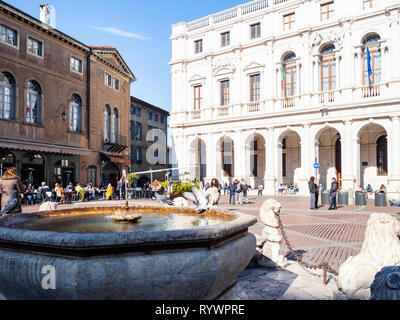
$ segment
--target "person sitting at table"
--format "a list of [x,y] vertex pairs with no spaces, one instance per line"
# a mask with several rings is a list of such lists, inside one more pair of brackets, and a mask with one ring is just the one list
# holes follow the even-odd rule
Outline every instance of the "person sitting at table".
[[34,205],[36,201],[36,197],[35,190],[32,184],[29,184],[25,191],[25,195],[27,198],[27,204],[30,205]]
[[66,187],[64,191],[67,199],[67,202],[73,202],[71,201],[75,200],[75,189],[72,182],[71,181],[67,187]]
[[387,189],[386,189],[385,185],[382,184],[380,188],[379,194],[380,193],[387,193]]
[[80,201],[83,202],[85,198],[85,192],[80,183],[79,182],[75,188],[75,190],[78,196]]
[[112,183],[110,183],[107,188],[106,193],[106,200],[112,200],[112,198],[114,190],[113,186],[110,184]]
[[95,198],[95,189],[92,184],[93,183],[88,183],[87,187],[85,188],[85,192],[89,193],[88,194],[88,200],[94,200]]
[[372,194],[373,193],[373,189],[369,183],[365,190],[367,193],[371,193]]
[[53,200],[51,198],[51,191],[49,186],[47,186],[46,182],[42,182],[42,183],[38,190],[38,195],[42,200],[44,202]]
[[58,183],[55,184],[55,188],[54,190],[56,194],[56,202],[61,203],[66,203],[66,199],[65,195],[64,190]]
[[165,192],[165,188],[160,184],[158,180],[155,180],[153,185],[154,191],[160,195],[163,195]]

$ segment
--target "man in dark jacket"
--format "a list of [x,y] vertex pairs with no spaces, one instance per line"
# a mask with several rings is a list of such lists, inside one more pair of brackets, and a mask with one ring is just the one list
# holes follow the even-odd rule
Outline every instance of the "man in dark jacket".
[[332,183],[330,192],[331,204],[329,210],[337,210],[337,194],[339,186],[337,181],[336,178],[332,178]]
[[317,187],[315,183],[315,177],[311,177],[309,183],[309,189],[311,197],[310,208],[312,210],[317,210],[316,205]]
[[229,204],[231,204],[235,205],[236,193],[236,186],[235,182],[232,181],[229,186],[228,188],[229,192]]

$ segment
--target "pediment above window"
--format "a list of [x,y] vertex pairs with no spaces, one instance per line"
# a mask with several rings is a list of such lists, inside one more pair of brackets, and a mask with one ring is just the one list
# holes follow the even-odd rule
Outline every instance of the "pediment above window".
[[205,77],[197,74],[196,74],[192,76],[189,80],[190,83],[195,82],[199,82],[203,83],[205,81]]
[[265,64],[261,64],[257,62],[253,62],[248,65],[248,66],[244,68],[244,71],[252,72],[255,71],[260,71],[265,68]]

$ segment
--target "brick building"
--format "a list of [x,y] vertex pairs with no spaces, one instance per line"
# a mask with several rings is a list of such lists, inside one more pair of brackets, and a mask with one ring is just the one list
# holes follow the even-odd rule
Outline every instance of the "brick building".
[[82,43],[0,0],[0,168],[3,174],[4,169],[11,166],[16,166],[24,182],[32,182],[37,186],[42,180],[53,186],[57,181],[65,185],[69,182],[92,182],[98,185],[110,182],[115,183],[123,168],[129,168],[129,128],[130,84],[136,79],[117,50],[112,47],[91,47]]
[[[131,137],[131,148],[132,172],[143,172],[151,170],[167,169],[167,132],[169,112],[139,99],[131,96],[131,121],[130,125]],[[138,184],[141,185],[151,180],[151,174],[140,175]],[[166,172],[153,173],[153,179],[164,180]],[[149,155],[152,159],[148,159]]]

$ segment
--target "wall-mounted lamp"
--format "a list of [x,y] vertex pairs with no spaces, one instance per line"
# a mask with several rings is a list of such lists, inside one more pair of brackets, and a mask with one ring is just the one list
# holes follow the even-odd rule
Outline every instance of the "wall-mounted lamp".
[[67,117],[67,115],[65,111],[63,111],[61,115],[63,121],[65,122]]
[[322,114],[322,116],[328,115],[328,112],[329,110],[327,106],[323,105],[321,108],[321,110],[320,110]]

